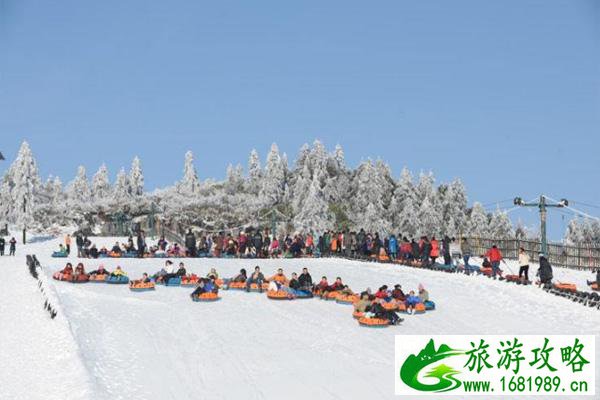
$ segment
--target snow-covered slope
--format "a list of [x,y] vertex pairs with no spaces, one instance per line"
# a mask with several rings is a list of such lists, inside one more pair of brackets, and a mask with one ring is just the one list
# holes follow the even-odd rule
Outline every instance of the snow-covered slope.
[[[275,399],[394,398],[394,334],[523,334],[600,333],[599,312],[544,292],[532,286],[524,287],[478,277],[443,273],[391,265],[329,259],[273,260],[248,261],[229,259],[184,259],[189,271],[204,275],[213,266],[225,277],[234,275],[240,268],[250,269],[258,263],[268,275],[281,266],[287,274],[308,267],[315,281],[325,274],[330,280],[340,275],[355,290],[400,282],[404,289],[414,289],[422,282],[439,308],[435,311],[415,316],[406,315],[403,325],[380,330],[361,328],[351,316],[351,307],[321,300],[271,301],[264,295],[234,291],[221,292],[222,301],[214,303],[193,303],[189,298],[190,288],[158,287],[155,292],[133,293],[124,286],[97,284],[74,285],[50,280],[47,284],[54,287],[60,304],[59,316],[51,322],[42,312],[33,279],[26,273],[22,257],[8,280],[0,281],[0,289],[11,294],[9,308],[3,305],[1,339],[2,359],[9,355],[8,367],[0,371],[0,388],[11,382],[23,383],[24,378],[15,372],[28,364],[40,368],[48,362],[39,377],[32,376],[27,398],[79,398],[75,396],[61,397],[65,392],[96,399]],[[145,272],[153,273],[161,267],[163,259],[90,260],[85,267],[95,267],[102,261],[110,270],[119,264],[134,278]],[[37,253],[47,277],[64,265],[65,259],[53,259],[49,256],[57,241],[30,246],[27,251]],[[591,277],[578,271],[555,271],[566,280],[582,282]],[[29,319],[24,313],[35,315],[34,338],[25,337]],[[20,385],[14,383],[8,393],[18,399]],[[6,271],[11,263],[4,258],[1,262]],[[33,342],[32,351],[20,350]],[[68,377],[62,387],[58,376]],[[106,239],[99,242],[109,244],[115,240]]]

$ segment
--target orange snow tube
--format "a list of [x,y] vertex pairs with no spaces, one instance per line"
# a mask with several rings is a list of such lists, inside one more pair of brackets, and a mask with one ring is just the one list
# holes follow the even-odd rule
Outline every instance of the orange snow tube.
[[325,294],[324,294],[322,298],[326,300],[335,300],[339,297],[340,293],[335,291],[331,291],[333,292],[328,292]]
[[195,302],[212,302],[220,300],[220,298],[216,293],[210,292],[206,292],[204,293],[203,293],[198,296],[193,296],[192,299]]
[[388,311],[396,311],[398,308],[398,304],[395,302],[385,302],[381,304],[384,309]]
[[575,284],[563,283],[557,283],[553,286],[557,289],[561,291],[576,292],[577,290],[576,286]]
[[414,313],[419,314],[425,313],[426,309],[425,305],[423,303],[419,303],[417,304],[416,304],[414,309]]
[[352,295],[347,295],[341,294],[339,295],[338,295],[336,299],[335,299],[337,303],[342,304],[353,304],[357,301],[359,300],[359,296],[354,294]]
[[397,311],[400,312],[406,312],[407,308],[405,304],[406,303],[398,303],[397,307]]
[[352,313],[354,319],[359,319],[364,317],[364,312],[362,312],[354,311],[353,314]]
[[155,290],[155,284],[154,282],[150,282],[144,283],[146,282],[135,282],[131,281],[129,286],[130,290],[135,292],[148,291]]
[[96,275],[90,275],[89,277],[89,281],[92,282],[105,282],[107,278],[107,275],[101,274],[103,275],[98,274]]
[[274,300],[284,300],[291,299],[291,298],[287,292],[283,290],[276,290],[278,291],[272,290],[268,290],[267,293],[267,297]]
[[227,288],[230,289],[244,290],[246,287],[246,283],[244,282],[230,282]]
[[72,279],[72,274],[63,274],[62,272],[58,271],[53,274],[53,279],[61,281],[71,281]]
[[373,318],[362,317],[358,319],[358,321],[360,326],[375,328],[384,328],[389,326],[389,322],[387,319]]
[[[259,288],[257,284],[256,283],[252,283],[250,287],[250,291],[258,292],[259,290]],[[268,290],[269,284],[267,283],[263,283],[262,286],[262,290]]]
[[215,283],[219,288],[223,286],[224,282],[223,279],[217,279],[216,278]]
[[486,268],[481,268],[481,273],[487,276],[491,276],[492,274],[492,268],[490,267]]
[[519,282],[520,280],[520,279],[518,275],[510,274],[504,276],[505,280],[509,282]]
[[182,276],[181,279],[181,286],[193,286],[197,285],[199,281],[199,277],[195,275],[190,275],[192,276]]

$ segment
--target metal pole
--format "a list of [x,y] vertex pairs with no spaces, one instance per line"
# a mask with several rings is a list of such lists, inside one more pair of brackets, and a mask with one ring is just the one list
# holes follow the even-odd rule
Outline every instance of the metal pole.
[[[22,238],[22,243],[25,244],[26,244],[26,226],[25,223],[23,227]],[[23,214],[27,213],[26,212],[26,199],[24,199],[23,202]],[[25,216],[24,214],[24,218],[25,220]]]
[[540,202],[539,207],[540,211],[541,235],[541,253],[548,257],[547,250],[547,243],[546,224],[547,218],[546,199],[542,194],[540,197]]

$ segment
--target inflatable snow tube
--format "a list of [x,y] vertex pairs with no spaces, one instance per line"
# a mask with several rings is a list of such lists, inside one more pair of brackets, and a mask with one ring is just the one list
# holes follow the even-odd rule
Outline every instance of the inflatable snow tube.
[[199,277],[193,275],[189,277],[185,276],[180,278],[181,280],[181,286],[184,287],[192,287],[197,285],[199,281]]
[[120,276],[108,276],[106,280],[106,283],[111,284],[125,284],[129,283],[129,279],[127,276],[123,275],[118,275]]
[[419,303],[415,305],[414,309],[414,313],[417,314],[421,314],[425,313],[426,309],[425,305],[423,303]]
[[509,275],[505,275],[504,278],[507,282],[519,282],[520,280],[519,276],[514,274],[507,274]]
[[269,284],[267,283],[263,283],[261,289],[256,283],[252,283],[250,286],[250,291],[253,292],[257,292],[264,291],[268,290],[269,286]]
[[363,312],[354,311],[352,315],[354,319],[359,319],[364,317],[365,313]]
[[344,304],[351,305],[355,303],[355,302],[359,300],[359,296],[357,295],[345,295],[341,294],[334,300],[339,304]]
[[240,290],[245,290],[246,288],[246,283],[244,282],[230,282],[225,288],[225,289]]
[[310,291],[296,290],[295,289],[294,293],[297,299],[308,299],[313,298],[313,294]]
[[192,300],[195,302],[213,302],[217,301],[221,299],[216,293],[211,292],[208,292],[197,295],[192,296]]
[[68,257],[68,255],[65,251],[65,253],[59,252],[53,252],[52,255],[53,258],[64,258]]
[[339,297],[340,293],[335,291],[325,293],[322,297],[322,299],[332,301],[336,300]]
[[61,281],[71,281],[72,279],[72,274],[64,274],[59,271],[57,272],[56,272],[52,275],[53,279]]
[[364,327],[377,328],[384,328],[389,326],[389,321],[386,319],[374,318],[362,317],[358,319],[358,321],[359,325]]
[[142,282],[131,282],[129,288],[131,291],[136,292],[152,291],[155,290],[155,283],[153,282],[146,282],[148,283]]
[[168,286],[181,286],[181,281],[182,281],[180,277],[172,277],[167,281],[165,285]]
[[396,311],[398,308],[398,303],[394,302],[383,302],[381,304],[384,309],[388,311]]
[[492,274],[492,268],[490,267],[486,268],[481,268],[479,272],[486,276],[491,276]]
[[554,288],[560,291],[567,292],[571,292],[575,293],[577,290],[576,286],[575,284],[565,283],[556,283],[555,285],[554,283]]
[[219,278],[215,280],[215,284],[220,288],[224,286],[224,280]]
[[108,275],[102,274],[95,274],[89,276],[89,282],[100,283],[105,283],[108,277]]
[[73,275],[70,281],[70,282],[75,283],[86,283],[89,281],[89,277],[85,274],[79,274],[77,275]]
[[428,300],[423,303],[425,307],[426,310],[435,310],[435,303],[432,301]]
[[283,290],[276,290],[278,291],[272,290],[268,290],[267,292],[267,296],[269,299],[276,300],[291,300],[293,297],[287,292]]
[[405,313],[407,312],[407,308],[405,303],[398,303],[396,312],[397,311],[401,313]]

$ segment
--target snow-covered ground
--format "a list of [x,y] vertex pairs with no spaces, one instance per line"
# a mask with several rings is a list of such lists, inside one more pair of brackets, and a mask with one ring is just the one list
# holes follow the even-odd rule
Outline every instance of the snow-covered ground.
[[[66,260],[49,257],[60,241],[54,240],[18,248],[18,258],[0,257],[2,301],[0,305],[0,399],[234,399],[315,398],[319,399],[394,398],[394,334],[600,334],[600,315],[597,311],[548,294],[532,286],[524,287],[479,277],[443,273],[391,265],[332,259],[294,259],[288,260],[184,259],[188,271],[203,275],[214,266],[223,277],[233,276],[240,268],[252,269],[257,263],[269,275],[281,266],[288,275],[307,266],[315,281],[325,274],[330,280],[340,275],[354,290],[400,283],[406,291],[424,284],[439,309],[422,315],[406,316],[403,325],[382,330],[361,328],[351,316],[351,307],[319,300],[273,301],[260,294],[231,291],[221,292],[222,301],[214,303],[193,303],[189,298],[190,288],[158,287],[155,292],[131,293],[125,285],[84,284],[78,285],[52,281],[51,274],[64,266]],[[43,280],[60,314],[52,321],[41,307],[42,299],[35,282],[26,269],[24,256],[35,252],[43,265]],[[120,264],[132,278],[159,270],[165,260],[158,259],[87,260],[86,269],[94,268],[102,261],[109,270]],[[578,271],[555,269],[556,279],[575,283],[583,289],[591,274]],[[98,244],[112,244],[115,239],[95,239]],[[600,375],[596,370],[596,385],[600,386]]]

